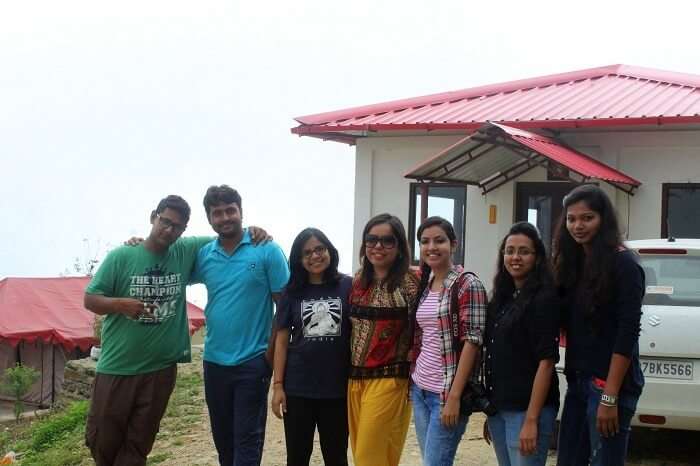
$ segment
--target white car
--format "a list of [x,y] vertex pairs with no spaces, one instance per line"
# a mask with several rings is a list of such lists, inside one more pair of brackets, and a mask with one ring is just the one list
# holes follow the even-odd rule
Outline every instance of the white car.
[[[639,341],[641,364],[645,379],[645,384],[633,422],[637,426],[670,429],[700,430],[700,239],[655,239],[630,241],[625,245],[639,253],[646,280],[646,291],[643,303],[642,330]],[[562,407],[566,390],[566,381],[563,374],[564,348],[560,348],[561,360],[557,367],[559,375]]]

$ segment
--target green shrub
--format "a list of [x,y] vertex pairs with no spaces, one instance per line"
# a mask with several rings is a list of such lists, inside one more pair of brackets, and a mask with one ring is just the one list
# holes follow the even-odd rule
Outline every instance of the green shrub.
[[19,422],[21,415],[24,410],[24,404],[22,399],[29,391],[32,385],[38,380],[40,373],[34,368],[17,363],[15,367],[7,368],[4,372],[0,386],[0,391],[14,398],[14,410],[15,420]]

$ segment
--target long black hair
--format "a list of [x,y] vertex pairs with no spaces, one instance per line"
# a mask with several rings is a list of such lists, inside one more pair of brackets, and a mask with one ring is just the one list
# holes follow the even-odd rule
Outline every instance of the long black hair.
[[404,226],[399,218],[387,213],[377,215],[369,220],[363,229],[359,257],[361,267],[360,276],[360,284],[362,288],[368,289],[374,279],[374,268],[370,261],[366,258],[366,252],[365,239],[369,232],[375,225],[386,224],[390,226],[393,234],[397,240],[397,250],[398,254],[391,267],[385,281],[390,292],[392,292],[398,288],[409,269],[410,259],[410,254]]
[[[562,213],[558,223],[553,246],[553,261],[555,281],[563,294],[569,296],[580,286],[587,292],[583,295],[589,298],[585,306],[588,317],[592,318],[599,308],[612,298],[615,253],[623,247],[619,225],[615,211],[609,198],[602,189],[594,185],[582,185],[573,189],[564,199]],[[567,228],[567,211],[570,206],[581,201],[600,216],[600,226],[596,235],[591,239],[590,254],[586,255],[582,246],[573,239]]]
[[523,286],[519,291],[515,302],[516,308],[514,312],[510,313],[508,320],[514,322],[520,318],[526,306],[540,290],[546,287],[551,287],[553,283],[552,275],[544,243],[537,228],[528,222],[522,221],[513,224],[501,242],[497,262],[497,270],[493,283],[492,297],[488,306],[489,314],[501,308],[504,304],[513,299],[516,288],[512,277],[505,267],[504,253],[507,240],[513,235],[523,235],[530,239],[534,247],[535,253],[535,265],[528,275]]
[[310,238],[314,237],[327,248],[330,259],[330,263],[323,273],[323,281],[327,284],[335,284],[340,278],[340,274],[338,271],[339,255],[336,248],[322,231],[316,228],[309,227],[301,231],[296,237],[292,245],[289,258],[290,272],[290,277],[286,287],[286,292],[293,295],[298,293],[309,284],[309,276],[308,272],[303,265],[303,249],[305,244]]
[[[453,225],[447,220],[438,216],[433,216],[425,219],[419,226],[416,236],[420,245],[421,236],[426,229],[431,227],[436,226],[443,230],[445,234],[452,244],[456,239],[456,234]],[[416,305],[418,305],[420,298],[428,285],[431,271],[430,267],[426,263],[421,262],[421,277],[417,296]]]

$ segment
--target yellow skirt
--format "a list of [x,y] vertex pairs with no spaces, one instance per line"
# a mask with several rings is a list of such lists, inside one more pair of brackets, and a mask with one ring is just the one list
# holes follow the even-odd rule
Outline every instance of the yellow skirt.
[[411,405],[408,398],[408,379],[383,378],[381,379],[370,379],[350,380],[348,384],[348,413],[349,433],[355,466],[398,466],[411,418]]

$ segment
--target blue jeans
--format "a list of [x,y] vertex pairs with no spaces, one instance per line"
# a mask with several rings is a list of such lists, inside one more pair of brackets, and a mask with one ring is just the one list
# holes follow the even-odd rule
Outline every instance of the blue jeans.
[[211,422],[212,434],[221,466],[259,466],[261,461],[267,414],[267,396],[269,389],[271,368],[262,354],[237,366],[223,366],[204,360],[204,377],[205,395]]
[[553,434],[556,416],[558,409],[553,406],[543,406],[538,420],[537,443],[536,450],[532,455],[523,456],[520,452],[520,433],[525,419],[526,411],[499,411],[496,415],[488,417],[488,425],[494,449],[500,466],[545,466],[551,438]]
[[422,389],[411,383],[411,398],[413,406],[414,421],[418,443],[420,448],[424,466],[452,466],[458,445],[465,431],[469,416],[461,416],[457,425],[452,428],[445,427],[441,422],[440,416],[441,412],[440,395]]
[[630,432],[630,425],[636,409],[638,397],[622,393],[618,397],[618,415],[620,431],[616,435],[606,438],[601,437],[596,427],[596,419],[602,390],[595,386],[590,376],[576,375],[567,378],[568,386],[560,426],[557,465],[562,466],[575,466],[582,465],[601,466],[624,466]]

